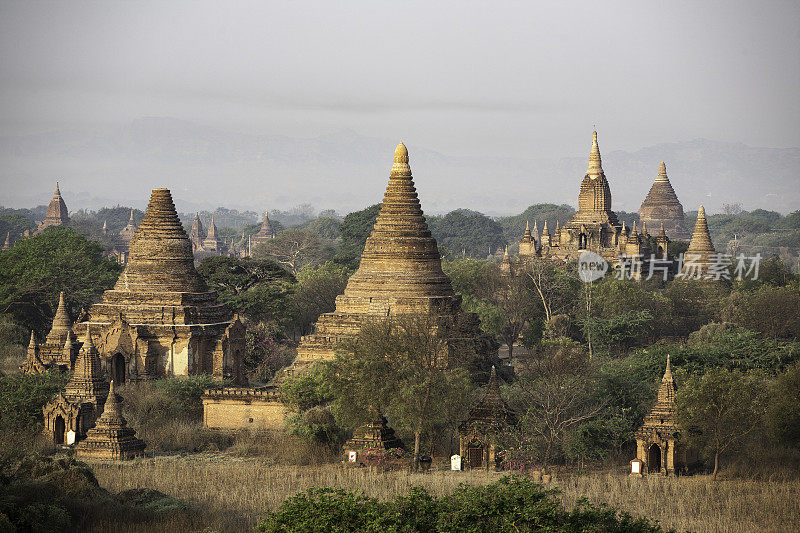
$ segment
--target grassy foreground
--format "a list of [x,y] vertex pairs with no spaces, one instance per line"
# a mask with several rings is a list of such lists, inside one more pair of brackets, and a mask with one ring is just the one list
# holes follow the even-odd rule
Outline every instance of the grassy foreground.
[[[494,481],[503,475],[482,472],[410,474],[403,472],[378,473],[365,469],[344,468],[338,465],[308,466],[282,466],[263,458],[236,458],[220,454],[199,454],[190,456],[165,456],[123,463],[93,463],[93,469],[101,486],[113,492],[136,488],[151,488],[196,505],[205,512],[187,522],[185,516],[157,524],[160,531],[201,530],[205,527],[220,531],[245,531],[255,526],[263,517],[263,511],[275,509],[288,497],[312,487],[329,487],[363,491],[365,495],[384,500],[407,494],[413,486],[423,487],[435,496],[449,494],[462,482],[480,486]],[[563,503],[570,509],[581,496],[595,503],[605,503],[634,516],[657,520],[666,529],[701,532],[800,531],[800,481],[774,481],[712,480],[705,476],[665,479],[661,478],[633,479],[621,474],[561,475],[552,485],[561,489]],[[95,526],[94,531],[107,531],[102,523]]]

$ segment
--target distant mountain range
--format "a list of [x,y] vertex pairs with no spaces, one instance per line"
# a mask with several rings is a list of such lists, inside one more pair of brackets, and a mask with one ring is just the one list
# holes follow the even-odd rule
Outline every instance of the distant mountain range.
[[[305,203],[346,213],[381,201],[397,140],[368,138],[348,130],[307,140],[273,135],[238,134],[168,118],[142,118],[122,127],[93,131],[63,131],[23,136],[0,136],[0,205],[26,207],[48,203],[57,179],[70,209],[103,207],[119,204],[145,207],[152,187],[171,187],[179,210],[187,212],[224,206],[239,209],[284,209]],[[692,211],[702,202],[710,212],[720,211],[724,204],[740,203],[747,210],[762,208],[787,213],[800,208],[800,148],[757,148],[735,143],[700,140],[658,144],[633,152],[615,151],[601,142],[604,169],[611,185],[614,210],[636,211],[655,178],[660,160],[667,162],[668,175],[686,211]],[[412,168],[425,212],[442,213],[458,208],[468,208],[492,215],[516,214],[531,204],[546,202],[576,204],[579,184],[586,170],[589,146],[587,134],[586,153],[571,157],[535,158],[451,157],[408,142]]]

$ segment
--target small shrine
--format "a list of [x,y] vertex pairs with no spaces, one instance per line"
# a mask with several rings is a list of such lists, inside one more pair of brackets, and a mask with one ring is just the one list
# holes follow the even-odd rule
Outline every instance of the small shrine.
[[515,422],[515,415],[501,397],[494,365],[492,367],[490,377],[484,396],[479,403],[470,410],[468,418],[459,427],[460,455],[463,459],[462,468],[495,470],[497,466],[497,456],[498,448],[497,437],[504,427]]
[[85,437],[87,430],[93,427],[106,401],[109,389],[101,371],[99,354],[92,341],[90,332],[89,327],[75,364],[73,376],[62,391],[50,402],[43,407],[45,435],[52,436],[54,444],[65,444],[70,445]]
[[56,312],[54,316],[51,329],[43,343],[38,344],[32,331],[25,360],[19,368],[23,373],[32,374],[41,373],[49,369],[54,368],[64,371],[72,369],[77,357],[80,344],[72,330],[72,323],[66,305],[63,290],[60,294]]
[[657,395],[656,403],[644,420],[643,425],[636,431],[635,436],[637,444],[637,457],[631,464],[631,475],[637,477],[651,474],[664,475],[673,475],[678,471],[685,470],[696,458],[694,453],[682,447],[677,443],[680,433],[680,429],[676,421],[675,394],[675,386],[671,370],[670,360],[668,355],[666,367]]
[[85,458],[113,460],[124,460],[144,455],[145,442],[135,437],[135,430],[127,427],[127,423],[122,414],[122,398],[115,393],[114,382],[110,381],[110,388],[104,409],[94,428],[88,430],[86,439],[80,442],[76,448],[76,456],[81,459]]
[[372,449],[378,449],[387,450],[393,448],[403,448],[403,442],[395,435],[395,431],[389,426],[385,417],[381,417],[381,420],[360,427],[355,430],[353,437],[348,440],[343,446],[345,461],[353,463],[358,463],[360,459],[359,455],[363,450]]

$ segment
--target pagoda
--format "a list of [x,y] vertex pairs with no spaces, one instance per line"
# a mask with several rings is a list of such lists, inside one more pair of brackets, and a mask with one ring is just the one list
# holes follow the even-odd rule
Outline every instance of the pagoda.
[[65,296],[63,290],[59,296],[59,300],[50,331],[42,344],[37,343],[32,331],[31,340],[28,347],[26,359],[20,367],[22,372],[31,374],[38,373],[51,368],[59,368],[63,370],[70,370],[78,354],[80,344],[72,330],[72,324],[65,301]]
[[204,238],[204,233],[203,226],[198,213],[196,212],[195,218],[194,218],[189,235],[189,238],[192,244],[192,248],[193,252],[202,251],[202,242]]
[[683,255],[683,262],[680,273],[675,277],[679,279],[708,279],[710,269],[716,262],[716,252],[712,243],[706,218],[704,207],[700,204],[693,234],[688,247],[686,251]]
[[217,253],[222,250],[222,241],[217,235],[217,228],[214,221],[214,216],[212,214],[206,237],[202,240],[202,250],[208,252]]
[[67,207],[61,195],[58,182],[57,181],[54,195],[48,206],[45,218],[38,226],[35,234],[41,233],[46,229],[50,227],[60,226],[68,224],[70,220],[68,214]]
[[76,455],[79,459],[124,460],[144,455],[145,443],[141,440],[135,437],[135,430],[129,427],[122,413],[122,399],[115,391],[114,381],[111,381],[107,399],[102,414],[93,428],[88,430],[86,439],[80,442],[76,448]]
[[671,370],[670,359],[668,355],[665,371],[658,390],[655,404],[644,420],[643,424],[635,433],[637,445],[637,460],[641,462],[641,469],[634,475],[644,475],[651,474],[670,475],[681,469],[686,468],[697,459],[696,452],[682,447],[678,443],[680,432],[680,428],[676,420],[676,412],[675,399],[676,389]]
[[216,292],[210,291],[195,269],[191,243],[180,222],[169,189],[154,189],[145,215],[131,240],[128,261],[114,288],[105,292],[101,301],[91,307],[74,327],[75,333],[83,333],[90,325],[105,371],[119,385],[129,380],[146,380],[168,375],[191,375],[205,373],[239,382],[242,378],[240,367],[245,348],[244,326],[227,306],[218,301]]
[[264,218],[260,230],[255,234],[250,237],[250,247],[267,242],[270,240],[275,238],[275,234],[270,222],[268,214],[268,211],[265,211]]
[[459,427],[460,454],[469,468],[480,468],[492,470],[496,469],[499,449],[498,436],[505,426],[515,423],[515,415],[502,398],[500,392],[494,365],[492,366],[490,377],[483,398],[471,409],[467,418]]
[[337,297],[335,311],[321,315],[313,333],[302,338],[292,370],[300,369],[314,362],[333,359],[338,342],[358,335],[362,322],[383,317],[414,315],[432,317],[446,338],[451,349],[457,340],[472,342],[481,337],[477,316],[461,312],[461,296],[454,293],[450,280],[443,272],[438,247],[427,226],[413,181],[407,148],[401,142],[394,152],[394,160],[384,198],[372,232],[367,240],[358,270],[351,276],[343,293]]
[[667,236],[673,240],[688,240],[690,235],[685,225],[683,208],[668,178],[665,164],[662,160],[659,166],[658,174],[639,210],[639,218],[643,224],[650,223],[651,227],[659,224],[663,224]]
[[55,444],[72,444],[85,436],[87,430],[93,426],[103,407],[109,390],[101,369],[99,353],[93,343],[90,331],[88,329],[77,359],[73,375],[63,391],[43,407],[45,434],[52,437]]

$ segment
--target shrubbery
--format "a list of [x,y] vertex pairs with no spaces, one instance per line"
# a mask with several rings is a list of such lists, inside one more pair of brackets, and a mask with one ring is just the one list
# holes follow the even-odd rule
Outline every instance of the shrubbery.
[[402,496],[393,501],[383,502],[349,491],[329,489],[312,489],[288,499],[276,511],[270,512],[256,530],[263,532],[320,532],[331,533],[357,531],[469,532],[489,531],[494,532],[544,531],[559,532],[589,531],[618,532],[654,532],[662,530],[645,519],[637,519],[604,506],[596,507],[583,500],[572,510],[563,509],[557,497],[557,493],[527,479],[518,477],[506,477],[493,484],[481,487],[462,485],[450,495],[436,498],[421,488],[414,488],[408,496]]

